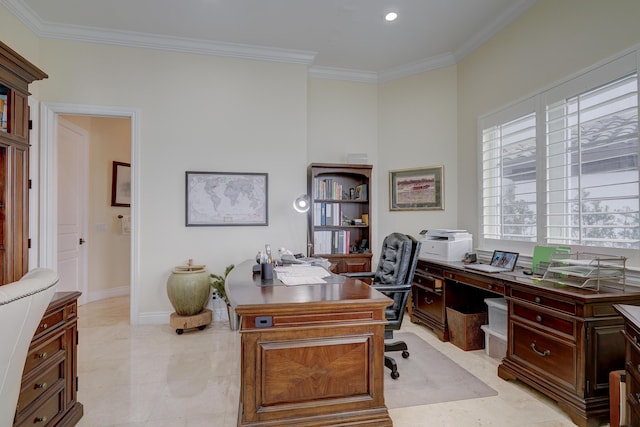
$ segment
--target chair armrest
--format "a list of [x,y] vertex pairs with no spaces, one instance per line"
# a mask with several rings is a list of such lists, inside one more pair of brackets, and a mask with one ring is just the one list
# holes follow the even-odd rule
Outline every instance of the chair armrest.
[[377,290],[381,292],[407,292],[411,290],[411,284],[393,285],[381,285],[373,284],[372,287]]
[[345,277],[361,279],[359,278],[372,278],[376,275],[375,274],[374,272],[352,272],[348,273],[341,273],[340,275]]

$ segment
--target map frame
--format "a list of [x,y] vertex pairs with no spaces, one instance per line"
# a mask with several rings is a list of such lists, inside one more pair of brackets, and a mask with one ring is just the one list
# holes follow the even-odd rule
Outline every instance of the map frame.
[[[241,172],[216,172],[194,171],[186,171],[185,176],[185,226],[268,226],[268,173]],[[229,215],[216,219],[198,219],[194,213],[194,202],[196,198],[193,183],[199,179],[215,179],[220,182],[224,187],[220,190],[226,194],[229,185],[229,181],[236,182],[244,179],[256,182],[255,188],[259,193],[253,195],[259,200],[264,201],[261,206],[254,209],[247,208],[233,215]],[[201,216],[215,218],[215,210],[212,206],[209,211],[201,212]],[[202,205],[199,210],[202,211]]]

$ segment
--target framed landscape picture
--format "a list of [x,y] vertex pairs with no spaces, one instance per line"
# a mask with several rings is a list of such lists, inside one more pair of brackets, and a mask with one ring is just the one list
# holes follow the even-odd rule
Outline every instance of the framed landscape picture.
[[268,173],[200,172],[186,171],[186,226],[268,226]]
[[397,170],[389,172],[390,200],[390,210],[444,210],[444,175],[443,166],[433,166],[431,167]]

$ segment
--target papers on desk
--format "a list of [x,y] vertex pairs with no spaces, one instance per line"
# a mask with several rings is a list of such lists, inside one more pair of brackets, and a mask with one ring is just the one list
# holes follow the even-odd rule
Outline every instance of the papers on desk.
[[318,284],[325,283],[324,277],[328,277],[331,275],[327,270],[320,266],[302,265],[295,264],[287,267],[276,267],[277,279],[286,285]]

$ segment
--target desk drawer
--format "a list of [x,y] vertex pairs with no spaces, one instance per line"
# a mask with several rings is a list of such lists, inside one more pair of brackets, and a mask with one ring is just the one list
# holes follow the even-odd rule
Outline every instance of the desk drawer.
[[547,311],[538,310],[513,302],[512,305],[512,315],[550,329],[564,335],[573,340],[575,340],[576,330],[575,320],[568,320],[551,314]]
[[61,308],[45,315],[38,325],[34,335],[34,340],[40,337],[59,326],[64,325],[64,307]]
[[443,282],[444,282],[442,278],[426,275],[420,274],[414,274],[413,283],[414,285],[418,285],[422,288],[427,289],[433,292],[441,292],[443,286]]
[[64,340],[65,330],[61,330],[43,343],[29,350],[26,361],[23,376],[27,374],[60,353],[64,351]]
[[486,290],[500,295],[504,295],[505,289],[503,282],[500,280],[489,276],[487,277],[477,274],[461,273],[450,271],[445,271],[443,276],[447,279],[453,280],[468,286],[470,286]]
[[443,319],[443,297],[441,293],[437,293],[423,287],[414,285],[413,288],[413,298],[414,310],[420,311],[426,314],[430,317],[442,321]]
[[512,347],[513,357],[518,359],[532,370],[560,385],[575,392],[577,385],[577,349],[574,343],[556,338],[543,331],[531,328],[518,322],[512,322],[512,333],[514,338],[510,344]]
[[37,377],[22,384],[22,388],[19,397],[17,409],[19,411],[24,410],[26,407],[52,387],[59,385],[58,382],[64,380],[64,358],[58,364],[54,365]]
[[63,409],[64,401],[64,395],[65,389],[63,388],[44,400],[26,415],[18,417],[17,427],[35,426],[40,427],[49,425],[53,425],[59,421],[60,415]]
[[575,315],[577,314],[576,304],[574,302],[557,299],[547,295],[541,295],[523,290],[518,288],[510,288],[510,296],[514,299],[520,300],[536,304],[548,308],[557,310],[568,314]]

